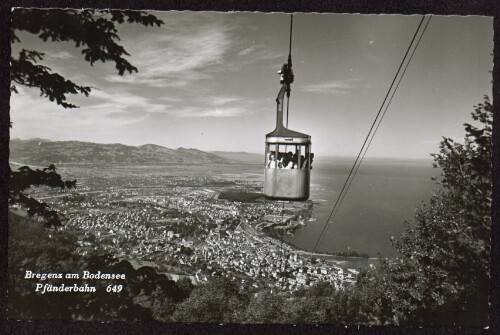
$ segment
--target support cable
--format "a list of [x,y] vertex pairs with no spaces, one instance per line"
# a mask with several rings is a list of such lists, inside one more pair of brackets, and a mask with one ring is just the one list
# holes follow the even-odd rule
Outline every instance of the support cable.
[[288,121],[289,117],[288,119],[289,113],[289,105],[290,99],[288,96],[287,101],[287,111],[286,115],[287,113],[286,122],[286,128],[288,128]]
[[[289,55],[290,55],[291,55],[292,41],[292,36],[293,20],[293,14],[291,14],[290,26],[290,30],[289,47]],[[288,56],[290,57],[291,57],[291,56]]]
[[353,165],[337,199],[329,216],[312,251],[314,253],[320,242],[323,238],[331,222],[332,216],[336,209],[337,209],[341,199],[343,199],[344,191],[347,192],[348,185],[350,185],[350,180],[353,175],[355,168],[357,171],[358,160],[360,163],[360,158],[371,135],[374,128],[378,121],[382,111],[395,83],[398,78],[402,68],[412,47],[421,27],[426,15],[424,15],[421,20],[402,60],[394,77],[383,101],[379,109],[367,135]]
[[[285,282],[284,271],[282,272],[283,265],[284,261],[283,236],[283,229],[282,229],[280,237],[281,260],[280,269],[282,280],[281,286],[284,287]],[[288,64],[290,67],[290,71],[292,66],[291,59],[292,37],[293,19],[293,14],[291,14],[290,19],[290,26],[289,43],[289,47]],[[286,120],[286,128],[288,128],[289,120],[289,110],[290,94],[290,90],[287,93],[287,97]],[[282,201],[282,225],[284,229],[284,201]],[[285,145],[285,152],[287,152],[287,145]]]
[[[291,54],[292,42],[292,38],[293,18],[293,14],[291,14],[290,21],[290,25],[289,44],[289,50],[288,63],[291,68]],[[286,122],[286,128],[288,128],[289,112],[289,108],[290,92],[288,92],[287,97],[287,103]]]
[[[283,268],[284,257],[283,240],[283,229],[280,234],[280,256],[281,254],[280,268],[278,273],[281,273],[282,281],[281,287],[284,283],[284,274],[281,269]],[[283,227],[284,221],[284,201],[282,201],[281,219],[281,223]]]
[[[373,133],[369,142],[366,147],[358,165],[357,166],[341,199],[331,219],[333,221],[343,201],[360,166],[373,140],[386,113],[388,108],[391,103],[396,92],[408,67],[423,36],[432,17],[429,17],[427,22],[423,29],[422,33],[419,38],[413,51],[398,81],[384,110]],[[328,227],[323,237],[327,235]]]

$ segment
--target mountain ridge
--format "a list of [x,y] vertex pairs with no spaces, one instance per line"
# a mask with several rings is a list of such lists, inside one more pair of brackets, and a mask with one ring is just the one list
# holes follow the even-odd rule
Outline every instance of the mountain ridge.
[[215,164],[242,163],[237,159],[231,159],[212,153],[193,148],[183,148],[173,149],[154,144],[146,144],[138,146],[130,146],[119,143],[105,144],[72,140],[68,141],[56,141],[34,138],[25,140],[17,139],[11,139],[10,144],[10,160],[18,163],[27,164],[38,164],[87,163],[138,164]]

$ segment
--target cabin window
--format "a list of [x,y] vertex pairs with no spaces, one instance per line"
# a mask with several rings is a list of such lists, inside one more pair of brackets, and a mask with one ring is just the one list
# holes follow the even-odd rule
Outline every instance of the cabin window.
[[266,168],[291,169],[310,169],[311,163],[310,144],[272,144],[266,143],[266,153],[265,164]]

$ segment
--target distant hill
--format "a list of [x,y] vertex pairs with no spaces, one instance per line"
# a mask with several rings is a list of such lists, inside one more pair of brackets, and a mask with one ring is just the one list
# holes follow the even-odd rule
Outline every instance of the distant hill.
[[230,160],[234,160],[239,161],[245,163],[249,163],[264,164],[264,153],[260,154],[251,153],[243,152],[234,152],[214,151],[209,152],[223,158]]
[[121,144],[101,144],[88,142],[72,141],[51,141],[37,138],[37,139],[24,140],[14,139],[10,140],[10,161],[25,164],[35,164],[46,165],[52,163],[99,163],[132,164],[209,164],[232,163],[238,162],[234,159],[230,159],[214,154],[195,149],[188,149],[184,148],[172,149],[156,145],[150,144],[139,146],[129,146]]
[[261,201],[265,201],[265,197],[262,193],[250,192],[232,192],[226,191],[228,192],[221,192],[218,197],[218,199],[228,200],[232,201],[249,202]]

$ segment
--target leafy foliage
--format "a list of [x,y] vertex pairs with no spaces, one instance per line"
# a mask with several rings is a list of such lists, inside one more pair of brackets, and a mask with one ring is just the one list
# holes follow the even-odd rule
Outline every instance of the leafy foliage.
[[34,294],[34,282],[24,278],[26,269],[35,272],[39,269],[44,273],[52,273],[62,271],[74,272],[78,270],[78,259],[71,251],[76,243],[75,239],[67,236],[61,237],[61,243],[55,243],[51,236],[40,223],[27,218],[26,219],[9,212],[9,242],[8,265],[8,315],[16,319],[49,318],[51,314],[71,317],[71,314],[65,314],[66,310],[58,311],[61,303],[67,302],[66,299],[60,302],[54,301],[47,301],[47,296]]
[[436,167],[441,168],[442,172],[439,182],[444,189],[433,196],[427,204],[418,209],[412,223],[408,223],[408,228],[402,237],[393,242],[401,254],[401,258],[384,260],[378,269],[362,276],[358,279],[357,288],[363,292],[365,302],[363,311],[367,316],[370,323],[381,324],[389,323],[402,324],[450,325],[460,322],[464,325],[486,325],[488,320],[489,253],[490,249],[489,239],[491,223],[491,166],[492,106],[487,96],[484,102],[478,105],[472,114],[472,118],[480,122],[478,126],[465,124],[466,137],[462,144],[449,138],[444,138],[440,145],[440,152],[433,155]]
[[175,321],[192,322],[216,322],[231,323],[242,322],[244,313],[249,299],[245,291],[240,291],[236,283],[227,278],[219,278],[205,284],[197,286],[188,298],[178,306],[173,316]]
[[[74,42],[76,48],[82,48],[81,52],[85,60],[92,65],[97,61],[106,62],[114,62],[119,74],[138,72],[137,68],[128,62],[124,57],[129,55],[122,45],[118,44],[119,38],[116,25],[122,24],[126,22],[150,26],[159,26],[164,23],[153,15],[138,11],[100,10],[89,9],[83,10],[74,10],[52,9],[48,10],[28,8],[20,8],[13,11],[12,18],[11,43],[17,43],[21,41],[15,32],[22,31],[37,35],[42,41],[65,42]],[[78,85],[57,73],[53,73],[49,67],[37,64],[44,59],[44,54],[35,50],[22,50],[17,57],[11,57],[11,82],[30,87],[36,87],[40,89],[40,94],[55,102],[65,108],[76,108],[77,106],[66,101],[68,94],[79,94],[89,95],[91,87]],[[11,91],[17,92],[15,85],[11,85]]]
[[54,188],[59,188],[63,189],[76,187],[76,180],[70,181],[63,181],[61,176],[56,171],[55,165],[51,164],[48,168],[32,170],[29,166],[20,167],[16,172],[11,171],[9,183],[9,202],[11,205],[18,204],[26,206],[28,215],[33,216],[37,216],[44,219],[44,224],[48,227],[57,227],[62,225],[61,221],[57,212],[48,208],[47,204],[28,196],[24,192],[32,186],[38,186],[43,185]]
[[[299,323],[314,324],[337,323],[335,310],[338,290],[337,292],[335,287],[329,283],[325,282],[319,282],[311,287],[294,292],[292,295],[285,293],[278,297],[278,299],[273,298],[272,294],[267,298],[274,301],[268,305],[274,306],[274,311],[278,314],[274,316],[274,320],[269,320],[270,323]],[[260,308],[264,311],[269,310],[268,307]],[[267,322],[263,321],[254,320],[257,322]]]
[[[54,319],[77,320],[121,320],[125,321],[162,319],[168,321],[175,309],[176,305],[188,297],[193,285],[182,282],[176,283],[149,266],[135,269],[126,261],[120,261],[107,254],[93,252],[85,256],[75,253],[74,247],[77,241],[75,237],[63,231],[48,231],[39,223],[9,212],[10,233],[9,237],[8,316],[18,319]],[[36,280],[24,278],[26,269],[35,273],[80,273],[84,270],[94,272],[125,274],[126,279],[122,281],[98,281],[71,279],[49,280]],[[35,292],[35,283],[48,283],[56,286],[62,284],[70,285],[87,283],[96,286],[96,293],[45,293]],[[121,292],[107,293],[106,286],[110,284],[122,284],[124,288]]]
[[252,297],[245,311],[245,318],[248,323],[265,323],[269,324],[276,323],[283,323],[287,321],[285,320],[291,316],[285,309],[286,298],[281,295],[265,290],[263,290]]
[[[40,95],[47,97],[50,101],[54,101],[65,108],[74,108],[78,106],[66,102],[66,94],[75,94],[80,93],[88,96],[92,87],[78,85],[56,73],[52,73],[49,67],[37,64],[37,62],[43,60],[43,53],[32,50],[27,50],[23,49],[19,54],[17,59],[11,57],[11,80],[18,84],[30,87],[38,87],[40,90]],[[16,87],[12,85],[11,91],[17,93]]]

